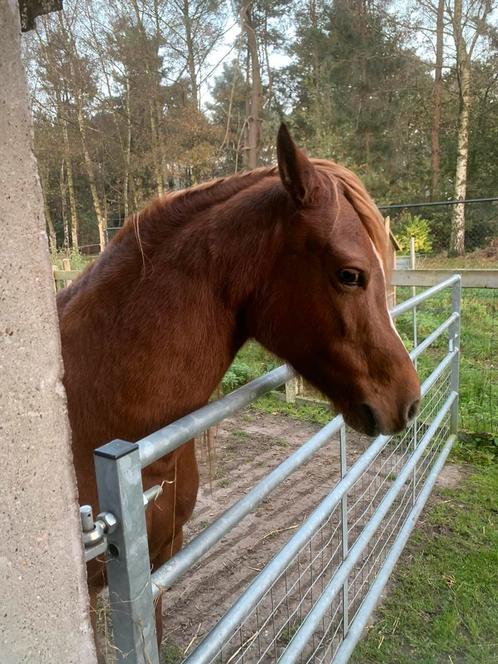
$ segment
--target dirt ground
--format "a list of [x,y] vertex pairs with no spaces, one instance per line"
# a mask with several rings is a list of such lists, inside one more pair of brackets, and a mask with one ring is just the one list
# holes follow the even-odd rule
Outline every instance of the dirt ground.
[[[340,478],[339,442],[336,438],[322,448],[313,458],[282,483],[259,507],[223,538],[221,542],[164,595],[164,633],[166,641],[166,661],[177,662],[194,650],[207,632],[222,616],[253,578],[283,545],[324,496],[333,488]],[[191,539],[315,433],[320,427],[276,414],[267,414],[249,409],[224,421],[217,430],[213,454],[210,460],[205,447],[199,442],[198,455],[201,478],[201,486],[194,514],[185,531],[185,542]],[[352,464],[370,443],[370,438],[348,434],[348,465]],[[448,465],[439,481],[447,487],[459,481],[458,466]]]

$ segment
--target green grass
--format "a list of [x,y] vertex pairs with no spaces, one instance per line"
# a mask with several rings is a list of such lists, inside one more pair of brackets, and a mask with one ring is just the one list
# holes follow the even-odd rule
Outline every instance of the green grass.
[[458,488],[438,490],[440,501],[423,516],[423,525],[414,532],[391,579],[388,597],[377,611],[375,622],[357,648],[351,661],[357,664],[422,664],[457,663],[490,664],[498,661],[498,511],[496,497],[498,493],[498,464],[492,463],[484,466],[472,468],[472,473]]
[[333,415],[329,407],[316,404],[287,403],[272,394],[267,394],[251,404],[250,409],[257,411],[261,411],[270,414],[280,414],[285,415],[300,421],[318,424],[323,426],[329,422]]
[[72,270],[82,270],[89,264],[96,260],[96,256],[87,256],[75,251],[67,252],[63,250],[59,250],[56,254],[52,254],[52,262],[58,270],[64,269],[62,261],[65,259],[70,259],[70,265]]
[[184,656],[183,651],[179,646],[170,640],[166,640],[161,647],[161,651],[160,660],[162,664],[180,664],[184,660]]

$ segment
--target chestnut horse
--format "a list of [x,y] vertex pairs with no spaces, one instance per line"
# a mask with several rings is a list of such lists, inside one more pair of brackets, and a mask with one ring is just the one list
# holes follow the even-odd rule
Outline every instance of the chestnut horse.
[[[295,145],[284,124],[277,135],[278,167],[262,168],[163,196],[129,219],[96,262],[58,296],[63,361],[80,502],[98,506],[92,454],[95,448],[115,438],[136,441],[207,402],[244,341],[251,337],[288,362],[332,401],[351,426],[370,435],[400,431],[415,413],[419,398],[419,382],[410,358],[392,324],[386,305],[386,235],[381,216],[357,177],[343,167],[329,161],[308,159]],[[157,569],[182,546],[182,527],[193,511],[199,482],[193,440],[143,471],[144,489],[164,482],[165,491],[147,513],[151,566]],[[91,602],[103,583],[102,567],[94,560],[88,565]],[[161,636],[161,604],[157,608],[158,632]]]

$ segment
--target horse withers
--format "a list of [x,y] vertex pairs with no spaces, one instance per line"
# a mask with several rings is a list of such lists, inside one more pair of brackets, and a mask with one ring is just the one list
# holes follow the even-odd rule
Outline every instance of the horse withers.
[[[67,397],[80,502],[98,507],[93,460],[94,449],[113,439],[135,441],[207,403],[240,347],[251,337],[287,362],[329,398],[351,426],[369,435],[402,431],[416,411],[420,393],[417,374],[389,316],[386,299],[387,239],[381,216],[359,179],[347,169],[330,161],[309,159],[295,144],[283,124],[277,138],[278,167],[267,167],[221,179],[159,197],[139,213],[130,217],[96,262],[58,296],[61,335]],[[162,483],[165,492],[146,513],[152,569],[158,568],[182,546],[182,528],[194,509],[198,487],[198,474],[193,440],[143,471],[144,489]],[[92,607],[104,581],[103,565],[94,559],[87,566]],[[159,640],[161,636],[161,605],[159,601],[156,616]]]

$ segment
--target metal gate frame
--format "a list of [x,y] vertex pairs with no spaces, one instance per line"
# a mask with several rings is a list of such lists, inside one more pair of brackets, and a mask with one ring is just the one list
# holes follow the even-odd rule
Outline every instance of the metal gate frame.
[[[330,579],[278,659],[281,664],[297,661],[332,602],[340,595],[342,604],[342,632],[332,662],[347,662],[356,644],[442,468],[457,434],[458,416],[460,311],[461,277],[454,276],[396,306],[391,312],[393,319],[409,311],[415,312],[419,305],[445,289],[452,289],[452,310],[450,316],[410,352],[413,362],[444,333],[448,332],[448,352],[422,385],[422,399],[445,372],[449,372],[449,394],[420,439],[413,439],[409,458],[350,548],[348,544],[347,500],[348,492],[392,437],[379,435],[349,469],[346,463],[346,430],[342,416],[336,417],[299,448],[152,575],[150,569],[144,507],[155,494],[156,488],[143,493],[141,470],[268,392],[282,385],[294,376],[293,369],[284,365],[188,415],[135,443],[115,440],[97,449],[94,454],[100,509],[116,518],[117,526],[107,531],[107,573],[112,614],[114,642],[117,661],[132,664],[160,664],[155,631],[154,602],[161,592],[181,577],[230,530],[263,501],[271,491],[329,441],[334,434],[340,435],[341,480],[316,508],[277,554],[255,578],[244,593],[185,661],[191,664],[212,662],[276,580],[337,507],[342,512],[342,561]],[[449,434],[417,496],[414,491],[410,510],[387,555],[353,619],[349,621],[348,577],[401,490],[412,477],[414,489],[417,465],[445,417],[449,417]],[[102,554],[102,545],[96,545],[94,554],[89,548],[86,559]]]

